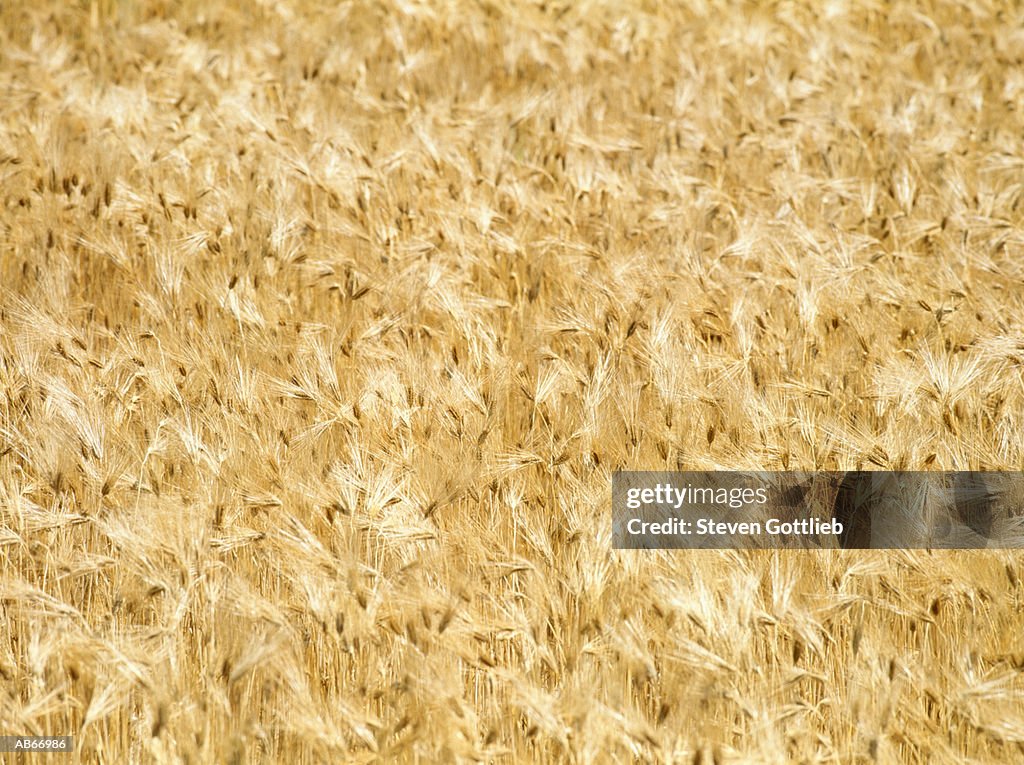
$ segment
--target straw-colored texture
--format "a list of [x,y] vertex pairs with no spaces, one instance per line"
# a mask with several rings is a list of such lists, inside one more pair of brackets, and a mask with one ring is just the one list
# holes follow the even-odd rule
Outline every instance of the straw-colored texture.
[[1012,3],[426,2],[0,2],[0,733],[75,734],[78,763],[524,762],[1011,762],[1024,756],[1022,561],[1010,553],[617,553],[610,549],[610,479],[613,469],[1022,469],[1024,455],[1024,14]]

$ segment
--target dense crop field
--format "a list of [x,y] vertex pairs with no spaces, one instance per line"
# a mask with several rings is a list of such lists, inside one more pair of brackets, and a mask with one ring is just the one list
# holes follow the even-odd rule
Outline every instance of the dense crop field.
[[1024,564],[1011,552],[613,552],[609,486],[614,469],[1024,469],[1024,13],[1013,3],[460,2],[65,2],[0,2],[0,734],[75,735],[74,763],[603,762],[1006,763],[1024,758]]

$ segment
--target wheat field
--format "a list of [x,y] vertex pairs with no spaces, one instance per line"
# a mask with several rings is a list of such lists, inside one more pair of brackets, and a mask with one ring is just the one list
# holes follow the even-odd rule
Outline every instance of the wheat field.
[[146,763],[367,762],[1005,763],[1024,760],[1024,566],[1011,551],[633,552],[611,550],[610,479],[615,469],[1024,469],[1024,11],[1013,2],[534,2],[441,0],[201,2],[8,0],[0,14],[0,734],[75,735],[74,755],[9,756],[4,762]]

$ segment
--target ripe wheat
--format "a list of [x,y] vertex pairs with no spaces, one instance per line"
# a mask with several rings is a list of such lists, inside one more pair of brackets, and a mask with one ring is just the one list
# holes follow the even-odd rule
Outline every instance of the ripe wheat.
[[1024,15],[1014,3],[440,2],[25,2],[0,3],[0,734],[76,735],[76,762],[1010,762],[1024,756],[1021,560],[1008,552],[612,553],[609,480],[614,469],[1021,469],[1024,464],[1024,68]]

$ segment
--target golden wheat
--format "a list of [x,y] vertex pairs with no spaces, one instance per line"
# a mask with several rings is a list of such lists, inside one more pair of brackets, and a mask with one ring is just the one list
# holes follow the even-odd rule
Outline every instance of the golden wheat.
[[0,6],[0,734],[75,735],[73,762],[1008,762],[1024,757],[1021,560],[1008,552],[629,553],[610,550],[610,476],[615,469],[1021,469],[1024,465],[1024,13],[1012,2],[473,2],[24,2]]

